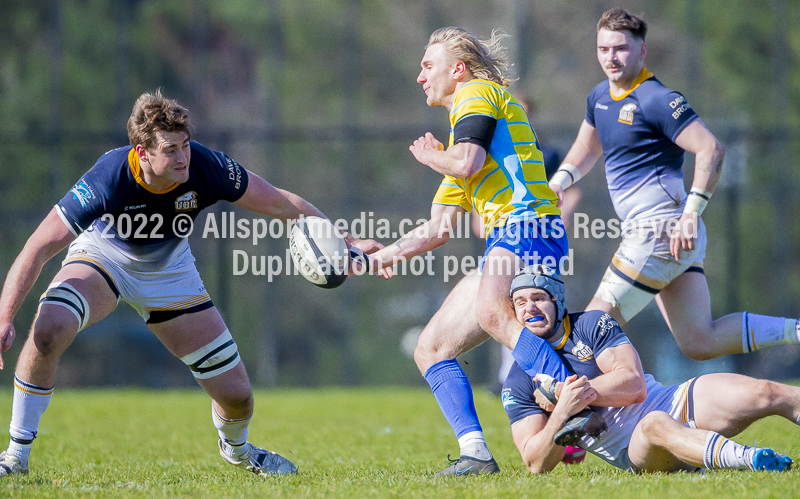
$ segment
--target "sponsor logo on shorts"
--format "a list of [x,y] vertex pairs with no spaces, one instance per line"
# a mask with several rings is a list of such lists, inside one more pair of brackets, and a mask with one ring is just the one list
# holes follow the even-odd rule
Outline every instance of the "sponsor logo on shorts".
[[517,402],[511,393],[511,388],[504,388],[501,393],[501,398],[504,409],[508,407],[508,406],[517,404]]
[[86,207],[90,200],[95,199],[94,193],[90,186],[82,179],[70,190],[73,194],[73,198],[78,200],[82,207]]
[[182,195],[176,199],[175,203],[175,207],[176,211],[181,212],[185,212],[193,210],[198,208],[197,193],[193,190]]
[[633,103],[626,103],[621,109],[619,114],[618,121],[625,124],[632,125],[633,123],[633,113],[636,108],[637,110],[637,105]]
[[601,316],[598,323],[599,332],[600,336],[604,336],[607,332],[611,331],[614,327],[618,326],[618,324],[613,317],[606,313]]
[[593,352],[589,346],[585,345],[580,339],[577,344],[572,348],[571,353],[577,357],[581,362],[585,362],[589,360],[593,359]]

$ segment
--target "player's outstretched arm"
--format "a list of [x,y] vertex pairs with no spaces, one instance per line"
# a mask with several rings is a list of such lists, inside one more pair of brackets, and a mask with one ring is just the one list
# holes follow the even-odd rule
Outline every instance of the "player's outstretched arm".
[[576,139],[558,169],[549,182],[550,187],[558,196],[559,200],[558,205],[562,205],[564,198],[564,191],[588,173],[593,167],[602,154],[602,146],[599,140],[596,129],[584,120],[579,129]]
[[326,218],[324,214],[306,200],[295,194],[275,187],[259,176],[248,170],[249,181],[247,189],[240,199],[234,202],[237,206],[287,222],[291,220],[296,220],[303,216],[315,216]]
[[401,237],[397,241],[370,255],[379,262],[380,268],[391,267],[398,261],[411,258],[436,248],[446,243],[456,226],[458,213],[467,213],[463,208],[456,206],[433,204],[431,208],[431,218],[426,222],[418,226]]
[[[313,216],[327,218],[324,214],[309,202],[292,192],[277,188],[259,176],[248,170],[249,180],[247,189],[240,199],[233,203],[237,206],[287,222],[297,220],[301,217]],[[370,239],[360,240],[355,238],[349,233],[344,234],[347,244],[355,246],[369,255],[382,248],[381,244]],[[380,274],[385,278],[389,278],[393,275],[389,272]]]
[[[276,218],[286,222],[295,221],[301,217],[315,216],[323,218],[327,218],[324,214],[309,202],[294,193],[275,187],[259,176],[248,170],[249,180],[247,189],[240,199],[233,203],[249,210]],[[369,254],[384,246],[372,240],[358,240],[348,233],[344,235],[348,243],[356,245],[365,252]]]
[[408,148],[419,162],[439,173],[457,178],[467,178],[478,172],[484,165],[486,158],[486,150],[481,146],[471,142],[461,142],[453,145],[445,150],[443,145],[429,132],[418,139]]
[[[30,237],[8,272],[0,298],[0,349],[4,352],[9,349],[15,337],[15,331],[13,320],[38,277],[45,263],[69,245],[75,237],[53,208],[36,230]],[[0,369],[4,369],[4,362],[0,354]]]
[[534,474],[542,474],[550,472],[561,460],[564,456],[565,448],[554,444],[554,437],[570,417],[594,402],[597,393],[591,386],[585,376],[579,378],[575,375],[571,375],[564,383],[558,402],[549,417],[543,414],[536,414],[525,418],[512,425],[512,437],[527,468]]

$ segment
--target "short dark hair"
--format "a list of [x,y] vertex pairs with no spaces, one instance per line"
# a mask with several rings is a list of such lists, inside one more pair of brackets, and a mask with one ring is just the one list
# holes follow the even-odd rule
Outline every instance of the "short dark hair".
[[597,25],[597,31],[603,28],[612,31],[629,31],[632,36],[644,42],[647,31],[647,25],[644,20],[639,17],[630,14],[625,10],[618,8],[614,8],[603,13]]
[[147,150],[153,150],[156,144],[156,132],[185,132],[189,140],[193,139],[188,111],[174,100],[165,98],[158,89],[154,94],[148,93],[142,94],[137,100],[127,124],[127,128],[130,144],[134,147],[140,144]]

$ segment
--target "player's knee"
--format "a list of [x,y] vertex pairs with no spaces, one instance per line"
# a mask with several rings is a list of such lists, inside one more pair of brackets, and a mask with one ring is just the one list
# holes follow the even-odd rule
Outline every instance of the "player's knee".
[[753,396],[749,404],[760,410],[766,410],[773,406],[776,403],[780,404],[784,399],[781,387],[776,383],[768,380],[756,379],[753,383],[751,390]]
[[424,374],[430,366],[441,360],[446,360],[443,358],[440,359],[441,355],[440,351],[431,345],[426,344],[420,341],[417,344],[414,351],[414,360],[420,372]]
[[640,431],[640,436],[645,439],[646,443],[652,446],[662,447],[664,442],[669,440],[670,431],[676,422],[666,413],[662,411],[653,411],[643,417],[637,426]]
[[40,355],[44,357],[59,355],[68,347],[74,337],[77,333],[77,328],[70,318],[58,313],[52,313],[45,309],[40,311],[36,318],[31,335],[31,341]]
[[479,303],[478,305],[477,314],[479,324],[482,329],[494,337],[498,334],[499,328],[502,318],[495,308],[488,305]]

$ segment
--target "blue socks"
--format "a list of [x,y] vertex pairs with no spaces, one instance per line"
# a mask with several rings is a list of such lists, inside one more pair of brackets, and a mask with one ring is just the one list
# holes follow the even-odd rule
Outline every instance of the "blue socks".
[[540,373],[549,375],[563,382],[569,375],[567,370],[562,361],[547,341],[531,333],[527,328],[523,328],[516,345],[512,353],[514,358],[523,370],[532,377]]
[[482,432],[474,404],[473,393],[468,379],[456,359],[448,359],[435,364],[426,371],[424,377],[429,384],[442,412],[458,438],[467,433],[475,431]]
[[[449,359],[437,363],[430,367],[424,375],[442,412],[458,438],[473,431],[482,432],[475,408],[472,390],[468,379],[456,359]],[[540,373],[547,374],[563,382],[569,374],[562,361],[547,341],[534,335],[524,327],[512,355],[524,371],[532,377]]]

